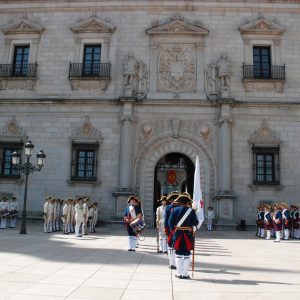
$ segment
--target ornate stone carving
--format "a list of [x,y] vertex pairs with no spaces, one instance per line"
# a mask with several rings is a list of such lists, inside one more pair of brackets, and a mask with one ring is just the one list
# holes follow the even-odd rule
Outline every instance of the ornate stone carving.
[[10,24],[6,27],[2,29],[2,32],[6,35],[26,34],[35,34],[39,35],[43,32],[44,28],[43,27],[28,20],[24,18],[20,19],[22,20],[18,20]]
[[209,99],[214,100],[218,97],[225,98],[229,98],[230,78],[230,70],[231,64],[229,59],[225,53],[222,53],[221,57],[217,63],[213,63],[208,66],[205,71],[205,89],[208,95]]
[[162,50],[159,56],[158,65],[158,73],[159,83],[161,84],[161,88],[168,91],[177,92],[189,91],[193,86],[195,82],[196,74],[196,62],[194,52],[189,48],[185,46],[181,45],[172,45],[167,47]]
[[115,31],[116,27],[114,25],[110,24],[107,22],[99,19],[95,17],[92,17],[80,22],[71,28],[71,30],[75,33],[79,34],[80,33],[107,33],[111,34]]
[[247,38],[247,36],[252,35],[267,36],[265,35],[272,36],[281,36],[285,29],[281,26],[270,21],[262,17],[259,17],[256,21],[247,23],[247,24],[242,25],[239,29],[244,38]]
[[206,125],[202,125],[200,128],[200,134],[203,139],[207,141],[210,139],[211,131],[210,127],[209,127]]
[[180,119],[173,119],[171,120],[172,132],[172,137],[175,138],[179,138],[180,125],[181,123]]
[[248,139],[249,144],[259,144],[263,145],[268,144],[266,145],[273,144],[277,145],[282,143],[278,135],[275,131],[272,131],[268,125],[266,120],[264,118],[258,130],[254,131],[249,140]]
[[221,57],[218,62],[217,64],[218,68],[218,79],[220,80],[221,90],[221,98],[227,98],[229,97],[229,93],[230,81],[229,83],[230,77],[230,69],[231,65],[230,61],[228,57],[225,53],[222,53]]
[[1,139],[5,139],[9,138],[14,139],[19,138],[17,139],[26,140],[27,138],[27,136],[24,129],[21,127],[19,125],[17,121],[15,116],[12,117],[12,118],[7,124],[0,132],[0,137]]
[[86,142],[96,142],[100,143],[102,141],[102,137],[100,131],[93,127],[93,126],[88,115],[87,117],[86,115],[85,120],[81,127],[75,129],[72,134],[71,137],[72,141],[76,141],[77,142],[81,141]]
[[137,60],[131,52],[125,58],[122,63],[123,67],[124,83],[124,91],[125,97],[136,97],[140,100],[145,98],[147,94],[149,87],[149,72],[146,64],[141,61]]
[[153,128],[151,124],[149,123],[144,123],[141,128],[141,131],[142,135],[144,138],[148,138],[153,132]]
[[187,22],[183,18],[179,16],[175,16],[167,21],[165,24],[158,25],[157,21],[152,28],[146,30],[146,33],[150,35],[151,36],[163,36],[168,35],[168,37],[176,36],[191,37],[191,36],[195,37],[204,36],[208,35],[209,31],[205,28],[198,25],[194,25]]

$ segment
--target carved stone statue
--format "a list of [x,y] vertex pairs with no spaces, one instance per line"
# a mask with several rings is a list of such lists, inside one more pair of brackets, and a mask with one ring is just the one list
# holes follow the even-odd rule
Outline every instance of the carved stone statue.
[[125,58],[123,62],[124,87],[125,93],[125,97],[131,97],[135,96],[139,99],[143,99],[146,95],[148,90],[149,84],[148,85],[149,77],[147,67],[142,61],[137,61],[132,53],[129,53]]
[[125,91],[127,88],[127,90],[131,89],[133,92],[134,87],[136,83],[137,71],[137,66],[138,62],[137,61],[134,57],[132,53],[129,53],[125,58],[123,62],[123,69],[124,79],[124,83]]
[[229,91],[229,87],[230,71],[231,64],[229,59],[225,53],[222,53],[221,57],[217,64],[218,68],[218,77],[220,81],[221,85],[221,98],[228,98]]

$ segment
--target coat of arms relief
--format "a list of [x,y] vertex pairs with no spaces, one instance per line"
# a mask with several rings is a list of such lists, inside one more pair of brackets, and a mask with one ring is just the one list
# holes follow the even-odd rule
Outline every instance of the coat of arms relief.
[[162,47],[158,60],[158,87],[160,91],[165,91],[165,90],[173,92],[193,91],[195,90],[196,68],[195,50],[190,45],[173,44],[169,45],[166,45]]

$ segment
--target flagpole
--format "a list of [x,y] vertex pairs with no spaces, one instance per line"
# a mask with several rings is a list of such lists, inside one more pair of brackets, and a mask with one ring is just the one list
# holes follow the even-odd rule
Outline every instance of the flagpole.
[[195,261],[195,240],[196,230],[193,231],[193,236],[194,240],[193,245],[192,260],[192,278],[194,277],[194,273]]
[[197,227],[193,231],[193,236],[194,242],[193,240],[194,245],[192,255],[192,277],[194,276],[195,260],[195,242],[196,236],[195,238],[195,233],[198,228],[199,230],[202,223],[203,223],[204,217],[204,213],[203,208],[204,204],[202,196],[201,185],[200,164],[199,157],[198,154],[196,158],[195,169],[194,178],[193,199],[193,204],[196,211],[197,218],[199,223]]

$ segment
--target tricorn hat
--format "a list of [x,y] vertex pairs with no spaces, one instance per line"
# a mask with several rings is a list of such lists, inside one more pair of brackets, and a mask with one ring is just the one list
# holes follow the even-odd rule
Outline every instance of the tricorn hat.
[[190,204],[192,203],[192,199],[187,195],[186,194],[182,194],[176,199],[179,203],[183,204],[187,204],[191,203]]
[[180,194],[178,193],[180,192],[174,191],[170,193],[167,197],[167,201],[170,203],[174,201],[176,199],[177,199]]
[[127,203],[130,203],[131,200],[135,200],[136,202],[140,202],[139,201],[138,197],[134,195],[130,195],[127,201]]

